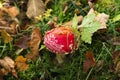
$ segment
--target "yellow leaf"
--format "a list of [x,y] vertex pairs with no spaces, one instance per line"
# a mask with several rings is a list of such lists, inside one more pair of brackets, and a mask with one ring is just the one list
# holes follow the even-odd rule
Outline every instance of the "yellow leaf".
[[4,41],[4,43],[8,43],[12,41],[14,39],[5,31],[7,30],[2,30],[1,32],[1,36]]

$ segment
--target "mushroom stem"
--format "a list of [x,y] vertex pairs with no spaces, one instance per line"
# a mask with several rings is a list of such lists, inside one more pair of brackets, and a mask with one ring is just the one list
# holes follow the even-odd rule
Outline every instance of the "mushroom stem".
[[65,54],[56,54],[56,59],[59,64],[62,64],[63,63],[65,58]]

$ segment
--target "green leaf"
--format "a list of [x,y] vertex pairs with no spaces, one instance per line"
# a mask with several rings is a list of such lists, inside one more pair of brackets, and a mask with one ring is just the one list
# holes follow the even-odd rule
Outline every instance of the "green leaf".
[[113,18],[113,22],[119,21],[120,19],[120,14],[119,14]]
[[89,25],[87,24],[89,24],[94,20],[95,16],[95,14],[90,14],[86,16],[85,16],[81,25],[83,27],[89,27]]
[[77,28],[78,23],[78,19],[76,13],[73,18],[72,24],[72,28],[73,27]]
[[91,14],[86,16],[85,15],[85,19],[84,17],[82,24],[80,25],[82,26],[81,39],[85,42],[91,44],[92,38],[93,33],[97,31],[100,27],[101,26],[100,22],[96,21],[95,18],[95,14]]

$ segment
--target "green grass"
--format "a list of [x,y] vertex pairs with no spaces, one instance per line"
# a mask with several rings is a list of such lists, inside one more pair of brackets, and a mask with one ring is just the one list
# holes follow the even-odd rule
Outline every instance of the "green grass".
[[[66,55],[66,58],[64,63],[60,65],[56,63],[55,58],[55,54],[54,54],[50,52],[45,48],[40,51],[39,54],[40,52],[39,58],[38,58],[34,61],[28,61],[29,66],[28,70],[24,71],[18,71],[18,80],[95,80],[115,80],[119,79],[119,77],[117,73],[114,73],[110,71],[110,65],[112,65],[113,61],[112,56],[112,52],[115,50],[120,50],[120,46],[116,46],[112,44],[112,39],[114,39],[108,36],[119,36],[120,34],[116,30],[120,25],[120,21],[114,22],[112,22],[112,18],[119,14],[120,14],[120,0],[113,0],[113,2],[112,6],[114,6],[114,10],[112,10],[109,6],[98,3],[95,6],[95,10],[99,12],[103,12],[109,15],[110,17],[107,24],[108,29],[109,30],[104,33],[95,33],[93,37],[92,44],[87,44],[83,42],[81,44],[79,48],[71,54],[70,55]],[[64,22],[66,22],[72,19],[75,13],[74,12],[75,9],[77,9],[81,12],[77,15],[81,15],[85,16],[88,12],[90,8],[88,5],[86,0],[74,0],[74,1],[70,0],[51,0],[51,2],[52,4],[47,5],[53,10],[51,16],[47,19],[45,19],[41,22],[40,22],[33,24],[41,29],[42,36],[44,36],[45,32],[46,31],[50,29],[47,23],[49,20],[53,20],[55,18],[53,17],[58,17],[58,19],[57,23],[60,24]],[[85,53],[88,49],[89,50],[93,52],[95,57],[96,62],[102,60],[104,61],[104,65],[103,63],[100,68],[97,68],[93,67],[85,74],[83,70],[83,63],[85,59]],[[17,49],[14,45],[14,43],[4,44],[2,40],[0,42],[0,58],[4,58],[2,57],[8,56],[12,57],[14,60],[14,58],[19,55],[16,55],[15,52]],[[4,80],[16,80],[11,74],[7,74],[9,75],[4,76]],[[64,14],[62,8],[65,3],[67,4],[68,8],[68,10]],[[16,35],[14,38],[14,42],[22,36],[23,35]],[[28,30],[24,31],[21,31],[21,34],[32,33]],[[79,6],[78,7],[75,3],[75,1],[81,1],[81,5]],[[25,50],[21,53],[27,53],[27,50]],[[43,44],[42,42],[41,45]]]

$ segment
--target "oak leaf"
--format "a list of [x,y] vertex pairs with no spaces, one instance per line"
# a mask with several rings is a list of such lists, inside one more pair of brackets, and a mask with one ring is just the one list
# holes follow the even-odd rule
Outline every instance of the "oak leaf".
[[27,59],[22,56],[18,56],[15,60],[15,64],[19,70],[23,71],[27,70],[29,66],[26,62],[27,62]]

